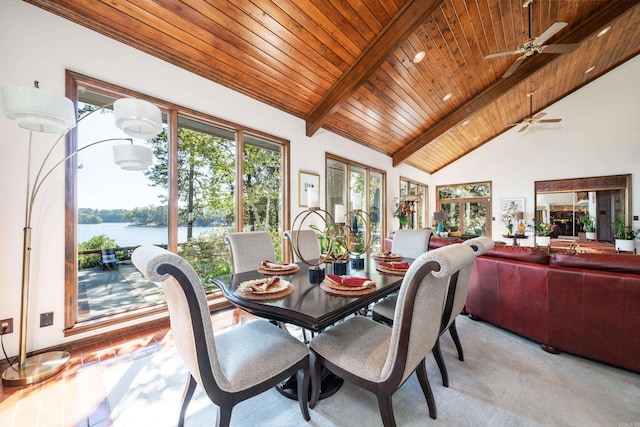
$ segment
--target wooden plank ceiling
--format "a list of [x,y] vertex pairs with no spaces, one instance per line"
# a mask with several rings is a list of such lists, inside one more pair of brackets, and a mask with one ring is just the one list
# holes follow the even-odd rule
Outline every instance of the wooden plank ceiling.
[[[638,54],[640,47],[640,0],[534,0],[525,8],[520,0],[365,0],[358,2],[334,0],[25,0],[30,3],[303,119],[310,137],[322,127],[391,156],[395,165],[405,162],[432,174],[517,124]],[[530,37],[537,37],[557,21],[568,23],[544,44],[550,45],[579,43],[576,51],[565,53],[535,53],[523,60],[512,75],[502,78],[522,53],[484,59],[489,54],[519,49]],[[414,64],[414,55],[423,50],[425,60]],[[532,124],[553,129],[563,122]],[[597,32],[610,25],[610,31],[598,38]]]

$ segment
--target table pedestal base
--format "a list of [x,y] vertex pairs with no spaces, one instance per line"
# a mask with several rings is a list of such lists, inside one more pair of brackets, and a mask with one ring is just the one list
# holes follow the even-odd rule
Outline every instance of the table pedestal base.
[[[319,400],[321,400],[329,397],[336,393],[340,388],[345,380],[335,375],[328,370],[323,368],[321,378],[321,390]],[[297,382],[296,375],[293,375],[287,380],[276,387],[276,389],[279,393],[288,398],[294,400],[298,400],[297,391]],[[311,390],[310,386],[308,398],[310,401]]]

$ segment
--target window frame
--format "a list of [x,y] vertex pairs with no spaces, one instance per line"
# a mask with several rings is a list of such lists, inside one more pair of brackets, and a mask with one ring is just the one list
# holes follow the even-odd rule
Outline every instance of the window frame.
[[[484,202],[487,204],[486,213],[486,223],[485,236],[492,237],[492,225],[493,221],[492,210],[492,181],[478,181],[476,182],[462,183],[437,185],[435,189],[436,201],[436,211],[441,211],[441,203],[455,203],[459,205],[461,214],[460,220],[461,224],[461,232],[464,233],[463,225],[464,223],[464,209],[462,209],[464,203]],[[472,185],[482,185],[483,183],[489,186],[489,195],[485,197],[456,198],[444,199],[440,199],[440,189],[444,187],[462,187]]]
[[[146,100],[159,107],[166,116],[166,123],[169,128],[168,149],[170,153],[176,153],[178,149],[177,127],[178,129],[178,115],[232,130],[237,133],[236,150],[236,212],[243,212],[242,164],[241,159],[244,148],[244,133],[281,145],[282,152],[282,196],[285,201],[290,201],[290,144],[288,140],[271,135],[261,131],[224,120],[129,89],[69,70],[65,70],[65,94],[74,104],[76,111],[78,103],[78,88],[81,87],[116,98],[133,97]],[[78,321],[78,301],[77,194],[77,156],[71,156],[65,163],[65,218],[64,317],[64,336],[70,336],[147,317],[150,322],[169,315],[165,303],[81,322]],[[178,217],[177,156],[170,154],[168,161],[168,251],[177,252],[178,246]],[[208,294],[209,307],[211,311],[232,306],[219,291]],[[72,129],[65,137],[65,156],[76,152],[78,144],[77,129]],[[282,222],[284,230],[290,225],[290,203],[283,203]],[[236,230],[241,231],[243,221],[236,219]]]

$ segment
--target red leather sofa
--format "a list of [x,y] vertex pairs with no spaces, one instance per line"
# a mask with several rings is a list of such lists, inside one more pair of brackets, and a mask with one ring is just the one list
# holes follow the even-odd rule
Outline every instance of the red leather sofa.
[[552,352],[563,351],[631,370],[640,372],[640,256],[617,254],[571,254],[559,253],[551,255],[528,247],[497,246],[477,259],[465,307],[466,311],[472,318],[483,320],[540,343],[545,350]]

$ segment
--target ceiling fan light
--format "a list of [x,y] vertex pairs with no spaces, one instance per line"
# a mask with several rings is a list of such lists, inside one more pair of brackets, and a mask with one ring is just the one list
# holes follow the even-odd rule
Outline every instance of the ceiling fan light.
[[76,126],[75,110],[71,100],[56,93],[33,87],[25,87],[7,86],[1,88],[1,96],[4,114],[7,118],[16,122],[17,126],[31,131],[49,133],[64,133]]
[[130,144],[121,144],[113,146],[114,162],[124,170],[139,171],[145,171],[153,164],[153,157],[151,149],[145,146]]
[[414,57],[413,58],[413,62],[417,64],[418,63],[419,63],[424,59],[426,54],[424,51],[419,51],[421,52],[416,53]]
[[150,102],[134,98],[117,99],[114,103],[115,124],[128,135],[136,138],[147,139],[156,136],[162,129],[162,118],[160,109]]

